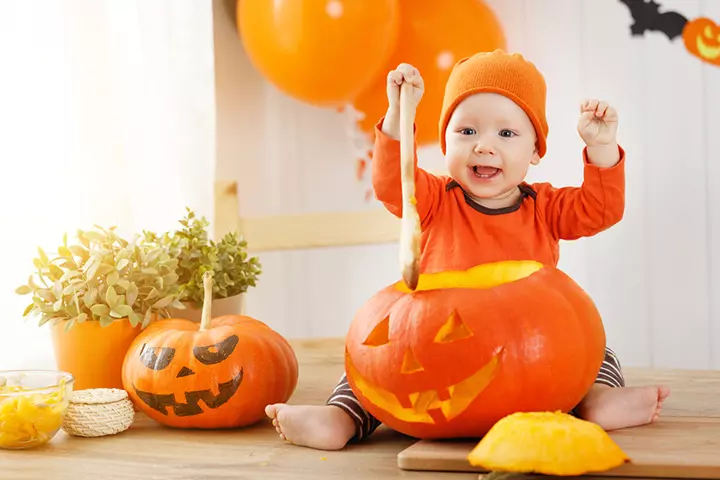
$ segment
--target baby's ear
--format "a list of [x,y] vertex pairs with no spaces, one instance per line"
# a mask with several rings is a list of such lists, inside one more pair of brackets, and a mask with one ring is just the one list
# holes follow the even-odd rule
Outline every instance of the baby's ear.
[[531,160],[531,164],[536,165],[538,165],[539,164],[541,159],[537,148],[536,147],[533,153],[533,159]]

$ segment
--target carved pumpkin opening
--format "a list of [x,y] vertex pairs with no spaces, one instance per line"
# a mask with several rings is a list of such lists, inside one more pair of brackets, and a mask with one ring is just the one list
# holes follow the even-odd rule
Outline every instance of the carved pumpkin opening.
[[386,316],[371,332],[363,343],[363,345],[375,347],[383,345],[389,343],[389,316]]
[[405,353],[401,370],[402,373],[407,374],[423,371],[425,370],[420,363],[416,358],[411,349],[407,349]]
[[405,293],[423,292],[432,290],[464,288],[481,289],[487,289],[519,280],[527,277],[544,267],[541,263],[533,261],[506,261],[479,265],[465,271],[445,271],[420,275],[417,288],[413,291],[408,288],[403,281],[396,282],[395,288]]
[[473,336],[473,334],[467,325],[461,319],[457,310],[453,310],[446,323],[439,330],[434,339],[434,343],[447,343],[471,337]]
[[[356,387],[364,398],[370,401],[378,407],[390,413],[396,418],[402,421],[433,424],[439,422],[448,421],[463,413],[487,386],[494,377],[500,360],[502,348],[500,348],[488,363],[473,374],[463,380],[440,391],[432,390],[411,393],[405,398],[399,398],[393,393],[366,380],[359,372],[350,358],[346,358],[348,373],[353,379]],[[404,371],[406,368],[410,369],[413,360],[406,356],[403,363],[403,373],[413,373]]]

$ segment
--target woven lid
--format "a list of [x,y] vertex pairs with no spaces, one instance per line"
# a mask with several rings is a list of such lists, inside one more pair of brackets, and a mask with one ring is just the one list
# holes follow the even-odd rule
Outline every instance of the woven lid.
[[120,389],[96,388],[93,389],[89,389],[74,391],[71,396],[70,403],[79,404],[77,403],[88,404],[100,404],[116,402],[127,398],[128,396],[127,391]]

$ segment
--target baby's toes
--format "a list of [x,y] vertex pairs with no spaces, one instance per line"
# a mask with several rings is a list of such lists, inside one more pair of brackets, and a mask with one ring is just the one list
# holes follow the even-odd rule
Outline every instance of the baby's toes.
[[277,411],[277,406],[273,404],[269,404],[271,405],[266,405],[265,409],[265,413],[269,418],[276,419]]

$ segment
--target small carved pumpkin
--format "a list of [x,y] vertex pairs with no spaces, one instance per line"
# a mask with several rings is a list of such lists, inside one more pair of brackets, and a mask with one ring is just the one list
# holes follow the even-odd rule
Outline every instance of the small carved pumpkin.
[[206,293],[201,324],[184,319],[164,319],[151,324],[134,341],[126,354],[123,366],[123,384],[134,404],[142,411],[155,420],[168,426],[184,428],[233,428],[252,424],[265,417],[264,408],[268,403],[287,402],[296,387],[298,378],[298,364],[293,349],[283,337],[262,322],[244,315],[226,315],[210,320],[211,284],[210,276],[205,276]]
[[515,411],[568,411],[577,405],[594,381],[604,358],[605,334],[601,319],[593,302],[579,286],[560,270],[534,262],[509,262],[480,265],[466,271],[452,271],[420,275],[416,290],[410,291],[402,281],[386,287],[369,300],[357,313],[347,334],[345,364],[349,383],[363,406],[379,420],[397,431],[419,438],[480,437],[498,420]]
[[469,454],[468,458],[469,464],[491,471],[521,473],[532,473],[562,476],[578,476],[593,472],[604,472],[630,461],[627,455],[599,425],[575,417],[561,412],[529,412],[512,414],[498,421]]
[[712,19],[702,17],[689,21],[683,29],[682,37],[687,50],[694,55],[708,63],[720,66],[720,27]]

